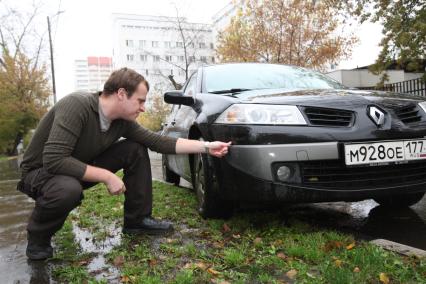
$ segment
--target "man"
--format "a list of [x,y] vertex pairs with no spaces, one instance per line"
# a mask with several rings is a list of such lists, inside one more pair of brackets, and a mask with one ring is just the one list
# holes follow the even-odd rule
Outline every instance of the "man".
[[[158,221],[151,217],[152,201],[152,185],[150,164],[147,148],[163,153],[199,153],[206,152],[217,157],[222,157],[227,153],[230,143],[216,142],[207,143],[195,140],[169,138],[156,134],[140,126],[135,120],[139,114],[145,110],[144,106],[149,89],[149,85],[142,75],[128,68],[123,68],[112,73],[105,84],[102,92],[95,94],[73,93],[60,100],[41,120],[25,153],[21,164],[22,178],[18,185],[18,189],[32,197],[36,202],[27,227],[28,235],[27,255],[29,259],[38,260],[52,257],[51,237],[61,228],[71,210],[79,205],[83,197],[83,190],[99,182],[105,184],[110,194],[116,195],[121,193],[125,194],[123,232],[131,234],[145,233],[160,233],[172,230],[172,224],[164,221]],[[120,169],[124,170],[123,181],[113,173]]]

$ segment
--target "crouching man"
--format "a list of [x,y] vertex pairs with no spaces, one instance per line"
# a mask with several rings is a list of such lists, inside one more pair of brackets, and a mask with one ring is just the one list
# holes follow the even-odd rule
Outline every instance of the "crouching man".
[[[173,230],[172,224],[154,219],[151,215],[152,209],[152,184],[150,163],[147,148],[162,153],[200,153],[205,151],[217,157],[223,157],[227,152],[230,144],[216,141],[208,144],[195,140],[176,139],[159,135],[144,128],[135,121],[140,112],[144,112],[144,106],[150,86],[143,76],[128,68],[124,68],[112,73],[105,84],[102,92],[94,94],[73,93],[63,98],[42,118],[24,155],[21,166],[22,178],[18,185],[18,189],[33,198],[37,202],[28,223],[28,243],[26,253],[29,259],[40,260],[52,257],[51,238],[63,225],[70,211],[79,205],[83,197],[83,190],[97,183],[104,183],[111,195],[125,194],[123,233],[133,234],[144,233],[160,233]],[[124,172],[123,180],[116,176],[115,172],[122,168]]]

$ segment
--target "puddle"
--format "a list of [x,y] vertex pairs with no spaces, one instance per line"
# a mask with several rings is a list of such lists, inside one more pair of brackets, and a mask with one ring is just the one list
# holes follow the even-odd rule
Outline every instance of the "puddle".
[[95,254],[95,256],[87,265],[88,272],[98,280],[105,280],[109,283],[120,283],[120,273],[117,268],[107,263],[105,257],[114,247],[120,244],[121,240],[121,230],[113,224],[106,228],[107,236],[104,240],[96,240],[93,234],[88,230],[78,227],[74,221],[73,224],[73,232],[75,237],[75,241],[80,244],[83,252]]

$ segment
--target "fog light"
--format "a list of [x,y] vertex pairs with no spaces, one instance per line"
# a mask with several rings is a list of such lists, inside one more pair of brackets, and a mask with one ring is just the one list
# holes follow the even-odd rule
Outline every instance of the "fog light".
[[277,176],[280,181],[286,181],[290,178],[291,174],[291,169],[289,167],[285,166],[280,166],[277,171]]

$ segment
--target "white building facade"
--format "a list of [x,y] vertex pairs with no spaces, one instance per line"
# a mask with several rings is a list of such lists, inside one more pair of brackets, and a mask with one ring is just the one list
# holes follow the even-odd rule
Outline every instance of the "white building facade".
[[215,62],[214,40],[212,34],[212,30],[211,25],[195,23],[189,23],[182,17],[178,22],[176,18],[170,17],[149,16],[126,14],[112,14],[113,32],[113,61],[114,69],[125,67],[132,68],[147,78],[151,85],[162,82],[170,85],[169,75],[173,75],[175,81],[182,84],[186,78],[186,64],[190,75],[200,64],[209,64]]
[[90,56],[85,59],[74,60],[75,78],[75,91],[87,91],[92,92],[101,91],[105,82],[108,78],[112,71],[112,57],[100,57]]
[[[325,74],[348,87],[363,88],[374,88],[380,81],[380,75],[376,75],[372,73],[366,68],[359,69],[345,70],[334,70]],[[386,70],[389,80],[384,84],[389,84],[396,83],[419,78],[424,74],[418,73],[406,72],[403,70]]]

